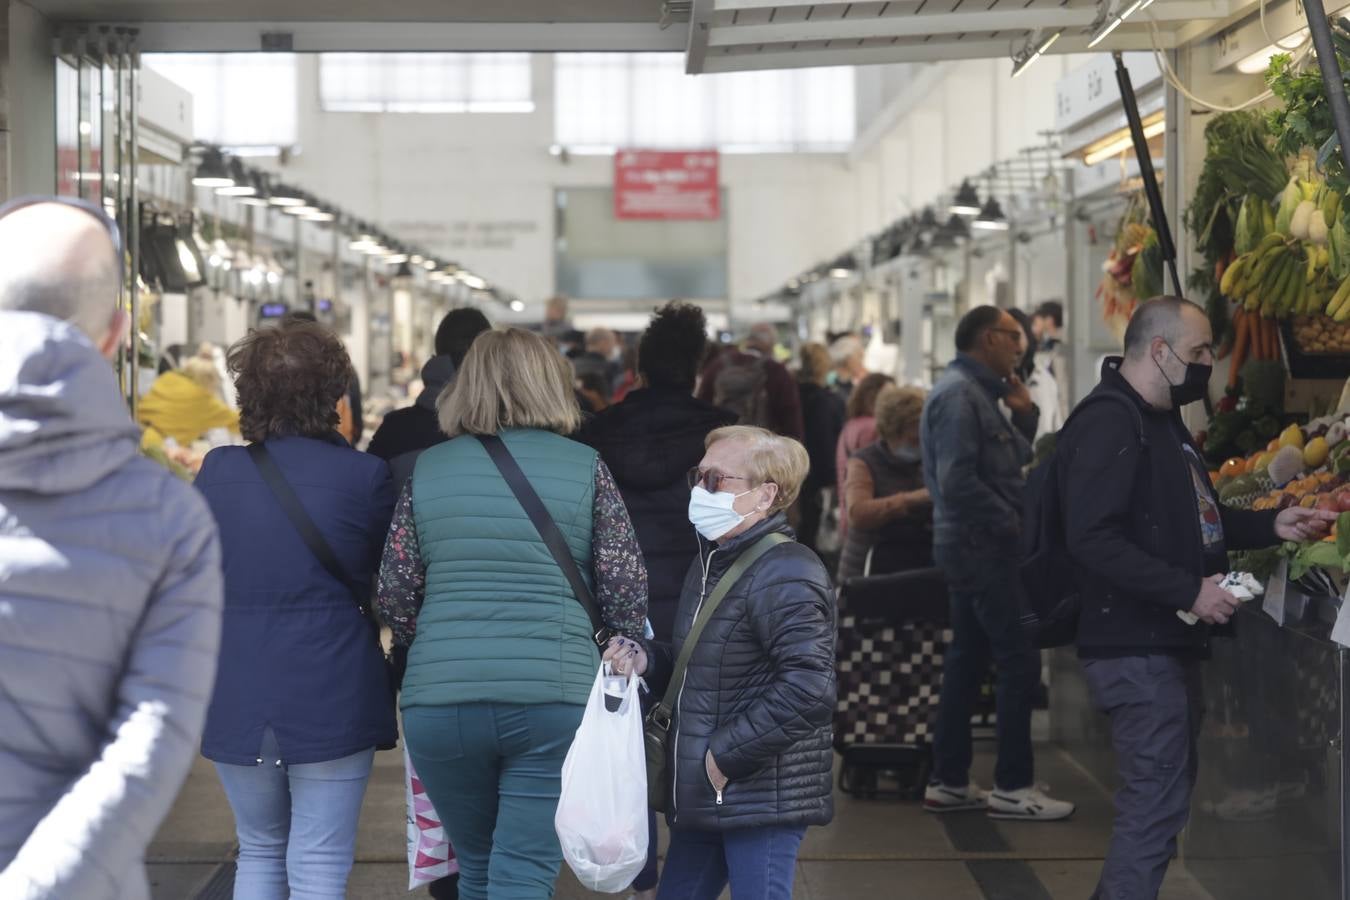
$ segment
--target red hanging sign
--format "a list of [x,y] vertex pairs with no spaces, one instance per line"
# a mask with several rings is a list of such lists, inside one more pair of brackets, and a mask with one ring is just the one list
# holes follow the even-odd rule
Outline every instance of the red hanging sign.
[[719,155],[717,151],[681,151],[619,150],[615,155],[614,194],[616,218],[632,220],[714,220],[720,218]]

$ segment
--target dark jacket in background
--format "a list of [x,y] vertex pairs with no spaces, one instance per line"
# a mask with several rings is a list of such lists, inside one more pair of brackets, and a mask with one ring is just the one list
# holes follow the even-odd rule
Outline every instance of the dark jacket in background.
[[434,356],[424,365],[421,375],[424,388],[412,406],[388,413],[370,441],[367,452],[389,462],[404,454],[425,449],[447,439],[440,429],[436,402],[442,391],[453,379],[455,370],[449,356]]
[[623,402],[590,419],[575,438],[597,450],[615,479],[631,517],[647,567],[649,591],[648,614],[657,638],[669,641],[685,575],[698,553],[698,537],[688,518],[689,488],[685,475],[702,460],[706,435],[719,427],[735,424],[734,414],[698,400],[682,389],[652,388],[632,391]]
[[925,405],[921,422],[921,444],[925,479],[934,503],[934,545],[964,546],[977,553],[981,547],[997,547],[1017,553],[1020,540],[1025,467],[1033,458],[1030,442],[1039,421],[1039,410],[1007,419],[998,404],[1009,388],[991,369],[966,354],[959,354],[936,383]]
[[837,480],[835,455],[838,442],[846,417],[846,404],[835,391],[814,383],[800,383],[799,389],[805,433],[804,443],[810,462],[810,467],[804,488],[820,489],[835,486]]
[[[204,757],[233,765],[254,765],[266,727],[273,728],[285,764],[301,764],[334,760],[371,747],[392,745],[396,737],[393,701],[382,651],[370,617],[361,613],[350,591],[323,568],[284,513],[244,447],[223,447],[208,453],[196,482],[219,526],[223,553],[225,604],[218,673],[201,745]],[[381,558],[396,496],[385,462],[354,450],[335,434],[330,441],[296,437],[269,438],[266,448],[351,579],[368,593]]]
[[[1195,482],[1182,446],[1194,446],[1177,410],[1158,410],[1144,402],[1119,372],[1119,358],[1106,361],[1096,393],[1114,392],[1124,396],[1141,410],[1146,447],[1141,446],[1135,420],[1126,408],[1115,402],[1097,402],[1082,411],[1061,434],[1056,448],[1067,548],[1074,562],[1082,603],[1078,639],[1081,656],[1108,657],[1167,651],[1202,654],[1208,649],[1209,626],[1184,624],[1175,613],[1190,610],[1200,590],[1201,578],[1224,570],[1205,563]],[[1221,507],[1211,488],[1209,495],[1221,514],[1226,550],[1244,550],[1274,544],[1275,512],[1248,512]]]
[[756,354],[748,353],[733,347],[727,347],[706,366],[701,374],[697,395],[703,402],[712,403],[715,397],[717,377],[725,366],[763,360],[765,367],[768,412],[771,419],[769,426],[775,433],[801,441],[805,435],[799,394],[795,380],[785,366],[775,360]]
[[[763,826],[825,825],[832,819],[832,716],[836,701],[834,592],[830,579],[816,555],[795,542],[773,547],[741,577],[712,616],[691,657],[683,690],[675,707],[668,773],[673,779],[668,819],[672,827],[722,831]],[[709,546],[691,568],[684,584],[672,643],[652,643],[648,679],[658,697],[669,681],[672,667],[702,602],[739,556],[766,533],[792,534],[781,512],[724,544]],[[709,749],[728,782],[720,806],[706,772],[704,756]]]

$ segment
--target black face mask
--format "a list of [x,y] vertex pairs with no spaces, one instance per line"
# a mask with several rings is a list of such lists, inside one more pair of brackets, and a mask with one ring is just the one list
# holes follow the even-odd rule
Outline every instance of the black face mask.
[[[1155,364],[1168,382],[1170,389],[1171,400],[1174,408],[1178,408],[1200,400],[1206,396],[1213,366],[1192,362],[1186,364],[1185,376],[1180,384],[1173,384],[1160,364],[1155,358]],[[1174,357],[1182,360],[1169,343],[1164,342]]]

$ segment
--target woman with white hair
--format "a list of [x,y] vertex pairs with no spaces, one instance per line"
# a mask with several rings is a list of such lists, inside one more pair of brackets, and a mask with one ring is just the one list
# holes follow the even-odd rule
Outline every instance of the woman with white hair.
[[[733,426],[711,432],[702,461],[691,473],[690,520],[706,544],[685,580],[672,643],[641,645],[621,638],[605,654],[622,670],[645,674],[658,698],[675,682],[678,694],[671,709],[664,795],[671,840],[657,900],[715,900],[729,882],[733,897],[760,900],[790,900],[797,852],[807,826],[827,824],[832,818],[832,714],[835,703],[835,611],[831,581],[816,555],[793,540],[785,516],[808,472],[808,456],[800,443],[760,428]],[[690,636],[695,635],[683,675],[674,666]]]

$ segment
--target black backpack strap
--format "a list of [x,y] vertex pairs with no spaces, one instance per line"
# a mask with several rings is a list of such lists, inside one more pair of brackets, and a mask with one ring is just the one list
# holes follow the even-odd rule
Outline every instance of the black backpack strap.
[[248,446],[247,451],[282,510],[308,548],[323,568],[348,590],[362,615],[370,616],[369,600],[365,593],[346,573],[329,545],[318,528],[305,510],[299,499],[262,443],[258,442]]
[[570,585],[577,600],[585,610],[590,620],[593,631],[593,638],[598,647],[604,649],[614,632],[606,625],[590,590],[579,570],[564,537],[536,492],[503,441],[497,435],[476,435],[533,524]]

